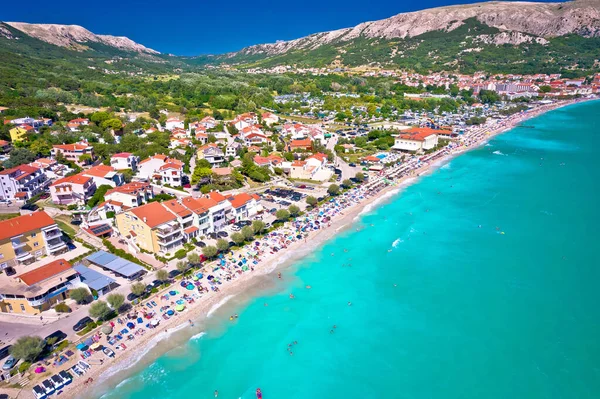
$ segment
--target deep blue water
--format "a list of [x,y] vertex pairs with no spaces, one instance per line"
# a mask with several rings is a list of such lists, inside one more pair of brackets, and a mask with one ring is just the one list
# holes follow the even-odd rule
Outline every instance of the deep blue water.
[[[524,123],[535,128],[517,128],[492,140],[490,144],[460,156],[357,221],[356,225],[286,271],[283,284],[234,310],[241,316],[232,324],[226,314],[214,314],[223,320],[202,336],[161,357],[105,395],[104,399],[209,398],[217,388],[220,398],[255,398],[255,389],[260,386],[266,398],[449,398],[454,399],[505,398],[600,398],[600,305],[599,202],[600,101],[560,109]],[[290,356],[286,346],[298,340]]]

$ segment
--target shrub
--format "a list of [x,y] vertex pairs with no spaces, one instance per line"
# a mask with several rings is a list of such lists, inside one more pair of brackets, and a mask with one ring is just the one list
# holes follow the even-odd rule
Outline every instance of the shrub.
[[254,235],[254,231],[252,227],[250,226],[245,226],[241,229],[241,233],[245,240],[250,240],[252,239]]
[[121,307],[124,303],[125,302],[125,298],[122,294],[116,293],[112,293],[107,296],[107,300],[110,305],[114,310],[118,312]]
[[238,232],[234,233],[231,236],[232,241],[236,243],[237,245],[241,245],[245,240],[244,236],[242,233]]
[[340,191],[339,185],[333,184],[331,185],[330,185],[327,191],[329,195],[334,196],[338,195]]
[[90,293],[89,292],[86,288],[82,287],[78,288],[77,288],[70,291],[70,298],[76,301],[77,304],[80,304],[87,303],[90,297]]
[[299,215],[300,211],[300,209],[299,207],[295,205],[290,205],[292,206],[289,206],[288,210],[291,216],[295,217]]
[[216,245],[217,248],[219,252],[223,252],[227,250],[229,248],[229,244],[227,240],[221,238],[217,240]]
[[202,249],[202,251],[203,255],[207,258],[210,259],[214,258],[217,254],[218,253],[218,249],[214,246],[207,246]]
[[24,373],[30,368],[31,364],[32,363],[26,362],[24,362],[20,364],[18,368],[19,373],[23,374]]
[[283,209],[279,209],[281,210],[277,210],[276,214],[277,220],[282,221],[284,222],[288,220],[290,216],[290,214],[287,210]]
[[184,259],[186,257],[187,253],[185,250],[186,249],[179,249],[179,250],[175,252],[174,256],[178,259]]
[[131,291],[134,295],[139,296],[140,296],[144,293],[145,289],[145,285],[141,283],[137,282],[131,285]]
[[67,313],[71,312],[71,311],[70,307],[63,302],[56,304],[54,308],[56,312],[61,313]]

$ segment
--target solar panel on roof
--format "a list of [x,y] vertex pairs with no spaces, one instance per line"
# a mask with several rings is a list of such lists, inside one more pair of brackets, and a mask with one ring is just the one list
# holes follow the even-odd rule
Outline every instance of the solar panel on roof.
[[95,226],[90,228],[90,229],[94,235],[98,235],[106,233],[112,230],[112,228],[108,225],[98,225],[100,226]]

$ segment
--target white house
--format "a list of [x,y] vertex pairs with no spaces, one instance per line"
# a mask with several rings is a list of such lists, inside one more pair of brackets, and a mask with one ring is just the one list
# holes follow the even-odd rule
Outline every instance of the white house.
[[105,200],[119,203],[127,207],[136,207],[148,202],[150,199],[154,198],[154,195],[152,187],[149,183],[135,182],[131,182],[107,191],[104,196]]
[[177,118],[169,118],[165,123],[165,127],[167,130],[171,130],[171,131],[176,128],[184,129],[184,122],[182,121]]
[[258,119],[255,113],[251,112],[250,113],[246,113],[238,115],[231,123],[233,125],[240,131],[245,128],[254,125],[258,123]]
[[124,152],[120,153],[112,155],[110,162],[112,167],[117,170],[122,170],[129,169],[135,171],[137,170],[139,162],[140,162],[139,158],[131,153]]
[[279,117],[276,115],[270,112],[266,112],[261,115],[263,121],[269,126],[270,126],[279,122]]
[[27,200],[44,190],[50,183],[45,173],[39,168],[33,167],[29,165],[21,165],[16,167],[0,172],[0,199],[15,200]]
[[405,131],[401,134],[395,136],[395,143],[392,149],[404,151],[409,151],[413,152],[423,150],[429,150],[435,148],[438,144],[438,131],[430,128],[414,128]]

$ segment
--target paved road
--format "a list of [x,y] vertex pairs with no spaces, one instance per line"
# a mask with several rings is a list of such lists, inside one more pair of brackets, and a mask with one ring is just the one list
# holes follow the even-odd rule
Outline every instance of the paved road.
[[[361,167],[352,167],[341,158],[335,154],[335,167],[341,169],[342,173],[342,180],[351,178],[355,176],[357,172],[361,171]],[[338,140],[338,134],[332,134],[332,137],[328,140],[325,147],[335,153],[334,148],[337,144]]]

